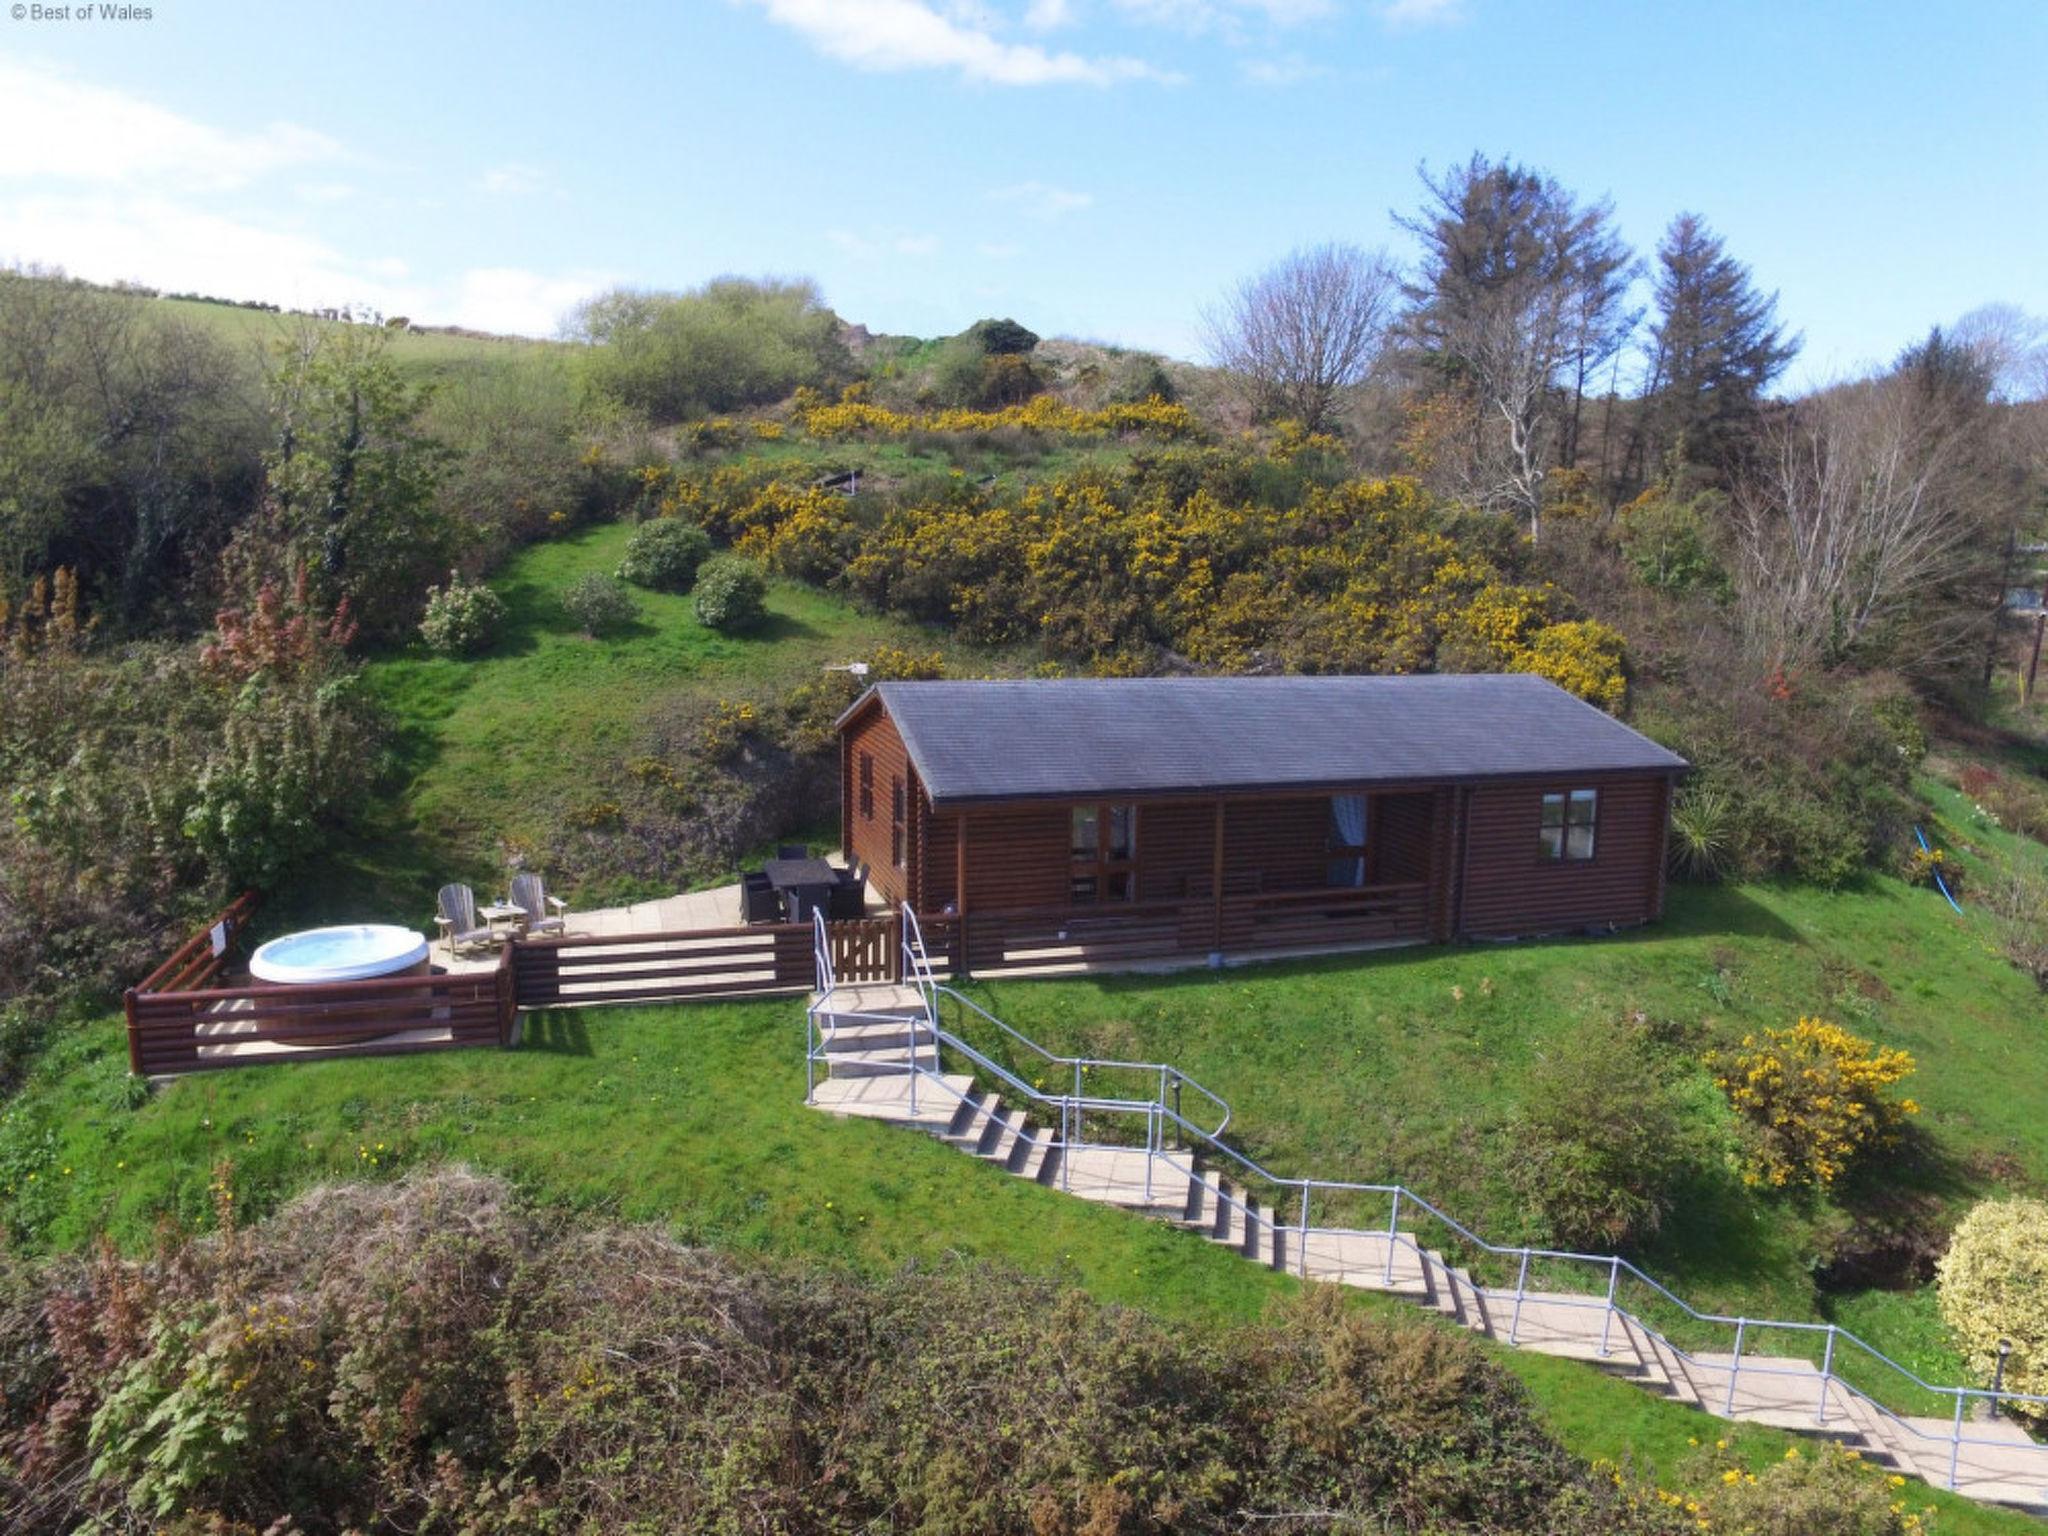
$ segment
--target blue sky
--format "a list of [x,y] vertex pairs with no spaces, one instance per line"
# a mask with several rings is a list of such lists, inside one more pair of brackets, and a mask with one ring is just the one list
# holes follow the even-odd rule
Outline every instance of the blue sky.
[[1336,238],[1413,254],[1389,215],[1418,203],[1417,169],[1484,151],[1542,166],[1584,195],[1612,197],[1623,232],[1644,252],[1682,208],[1706,215],[1808,339],[1800,377],[1827,378],[1890,355],[1929,326],[1996,299],[2048,314],[2048,3],[1517,3],[1513,0],[703,0],[673,6],[152,0],[149,20],[0,20],[0,258],[309,305],[360,302],[423,319],[542,331],[578,296],[611,281],[681,288],[722,272],[811,274],[842,314],[881,330],[950,333],[986,313],[1010,314],[1037,329],[1195,354],[1199,311],[1233,281],[1301,243]]

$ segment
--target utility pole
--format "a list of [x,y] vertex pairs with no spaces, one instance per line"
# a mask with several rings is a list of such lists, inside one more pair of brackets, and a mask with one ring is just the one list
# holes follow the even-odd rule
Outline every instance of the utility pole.
[[2048,608],[2040,608],[2035,611],[2034,633],[2029,660],[2023,678],[2021,692],[2021,707],[2026,709],[2032,698],[2043,647],[2044,629],[2048,629]]
[[1992,685],[2006,600],[2012,577],[2012,570],[2017,551],[2017,524],[2009,526],[1991,620],[1982,680],[1983,691],[1988,695]]

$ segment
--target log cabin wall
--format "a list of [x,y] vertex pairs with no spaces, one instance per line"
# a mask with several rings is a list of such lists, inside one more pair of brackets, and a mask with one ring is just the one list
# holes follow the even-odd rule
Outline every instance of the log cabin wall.
[[1307,797],[1235,799],[1227,802],[1225,818],[1225,894],[1319,888],[1327,885],[1330,862],[1328,849],[1332,823],[1330,795]]
[[1215,806],[1213,801],[1144,803],[1138,809],[1136,839],[1138,900],[1174,902],[1208,894],[1214,877]]
[[921,806],[904,742],[886,710],[873,706],[843,730],[841,754],[843,851],[852,860],[864,860],[870,867],[870,879],[875,889],[892,904],[919,898],[909,885],[909,852],[900,867],[892,858],[892,787],[899,780],[904,786],[907,846]]
[[[1588,776],[1550,783],[1477,786],[1470,791],[1465,811],[1458,931],[1462,936],[1504,938],[1612,924],[1629,925],[1650,921],[1661,914],[1670,781],[1662,777],[1624,779]],[[1539,839],[1543,794],[1587,788],[1599,790],[1594,858],[1581,862],[1547,860],[1541,857]]]
[[1375,796],[1372,802],[1373,822],[1368,842],[1368,879],[1373,883],[1421,881],[1430,878],[1436,797],[1430,793]]

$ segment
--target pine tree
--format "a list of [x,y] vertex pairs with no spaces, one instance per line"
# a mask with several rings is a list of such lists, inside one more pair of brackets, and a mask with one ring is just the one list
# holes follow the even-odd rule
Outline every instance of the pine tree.
[[1672,221],[1658,250],[1654,279],[1655,310],[1646,418],[1650,450],[1659,464],[1677,454],[1686,461],[1719,469],[1732,463],[1752,427],[1762,393],[1797,353],[1801,338],[1784,334],[1776,315],[1776,294],[1764,295],[1754,287],[1749,269],[1728,255],[1721,239],[1696,215],[1682,214]]

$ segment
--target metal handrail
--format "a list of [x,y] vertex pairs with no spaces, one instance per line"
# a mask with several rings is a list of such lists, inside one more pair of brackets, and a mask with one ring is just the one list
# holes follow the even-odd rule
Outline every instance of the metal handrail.
[[[1407,1249],[1426,1267],[1432,1257],[1415,1235],[1399,1229],[1403,1210],[1432,1219],[1481,1254],[1517,1261],[1515,1290],[1515,1318],[1508,1337],[1514,1343],[1532,1261],[1588,1266],[1604,1281],[1604,1296],[1544,1293],[1550,1304],[1597,1309],[1625,1319],[1675,1358],[1705,1370],[1727,1373],[1725,1409],[1732,1416],[1739,1376],[1805,1375],[1781,1366],[1744,1363],[1743,1351],[1752,1331],[1776,1330],[1826,1336],[1816,1423],[1825,1427],[1831,1388],[1853,1395],[1916,1440],[1950,1446],[1949,1487],[1957,1486],[1962,1445],[2013,1445],[1964,1433],[1964,1413],[1969,1400],[2048,1404],[2048,1395],[1935,1384],[1837,1324],[1752,1318],[1699,1310],[1625,1257],[1491,1242],[1404,1185],[1282,1177],[1219,1139],[1231,1113],[1228,1103],[1169,1064],[1058,1056],[933,976],[915,914],[907,904],[902,909],[903,974],[925,999],[925,1019],[911,1025],[906,1067],[914,1081],[924,1077],[964,1104],[969,1098],[944,1080],[942,1050],[950,1049],[1015,1095],[1057,1115],[1062,1153],[1084,1146],[1087,1113],[1146,1116],[1147,1191],[1155,1161],[1205,1187],[1216,1200],[1241,1212],[1249,1234],[1256,1222],[1279,1234],[1293,1233],[1299,1268],[1306,1276],[1308,1235],[1379,1235],[1387,1241],[1386,1270],[1391,1284],[1396,1251]],[[1931,1396],[1953,1398],[1954,1409],[1947,1435],[1920,1429],[1840,1375],[1837,1362],[1841,1347],[1850,1346]],[[1075,1070],[1075,1092],[1053,1093],[1025,1080],[943,1025],[938,1003],[948,996],[1041,1060]],[[1640,1283],[1695,1323],[1734,1330],[1734,1352],[1727,1361],[1704,1361],[1616,1301],[1617,1287],[1624,1276]],[[1163,1144],[1169,1123],[1242,1172],[1298,1199],[1299,1221],[1280,1221],[1278,1201],[1264,1216],[1196,1167],[1193,1154],[1182,1164]],[[1310,1225],[1311,1202],[1318,1192],[1386,1196],[1392,1213],[1385,1229]],[[1159,1090],[1151,1100],[1095,1096],[1082,1092],[1082,1069],[1095,1066],[1157,1074]],[[822,917],[815,914],[822,988],[807,1014],[807,1073],[821,1057],[817,1017],[855,1018],[829,1011],[831,959]],[[1168,1082],[1186,1085],[1222,1109],[1222,1118],[1213,1129],[1196,1124],[1165,1100]],[[1603,1324],[1601,1350],[1607,1352],[1608,1334]],[[1484,1294],[1499,1290],[1469,1282]]]

